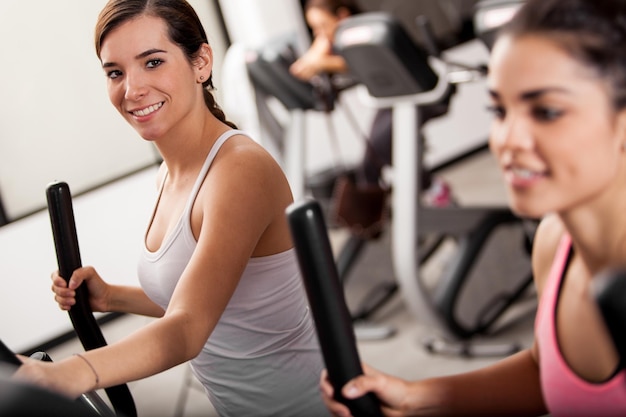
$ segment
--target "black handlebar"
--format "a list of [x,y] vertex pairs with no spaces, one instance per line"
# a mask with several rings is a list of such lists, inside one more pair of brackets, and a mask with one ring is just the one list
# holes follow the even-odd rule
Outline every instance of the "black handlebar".
[[11,365],[20,366],[22,363],[15,354],[12,350],[10,350],[0,339],[0,363],[7,363]]
[[618,353],[620,357],[620,364],[621,368],[626,368],[626,334],[625,330],[626,326],[626,269],[609,269],[604,271],[595,278],[592,284],[592,294],[600,310]]
[[[68,281],[74,271],[82,266],[75,224],[71,195],[68,184],[64,182],[55,182],[48,186],[46,192],[48,206],[60,275]],[[89,301],[88,288],[84,285],[77,287],[76,296],[76,303],[69,311],[70,318],[77,335],[85,350],[89,350],[108,345],[94,317]],[[122,415],[126,417],[136,417],[137,414],[133,398],[126,384],[106,388],[105,391],[110,400],[113,407],[118,415]]]
[[377,397],[371,393],[354,400],[345,399],[341,394],[341,388],[351,379],[363,373],[360,361],[350,314],[344,298],[321,209],[316,201],[305,201],[301,203],[295,203],[288,207],[287,215],[305,287],[315,324],[329,379],[334,389],[336,399],[347,406],[355,417],[378,417],[382,415]]

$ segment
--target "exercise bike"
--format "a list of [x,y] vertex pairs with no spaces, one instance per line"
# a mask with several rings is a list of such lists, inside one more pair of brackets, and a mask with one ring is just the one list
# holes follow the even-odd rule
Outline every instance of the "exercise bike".
[[[531,286],[532,278],[528,257],[533,235],[533,221],[518,218],[506,207],[428,207],[421,203],[420,177],[424,166],[424,148],[420,133],[419,108],[440,103],[448,97],[450,90],[460,83],[479,79],[485,75],[486,67],[446,61],[438,51],[426,18],[420,17],[416,22],[427,41],[423,47],[415,44],[395,18],[386,13],[374,12],[351,17],[341,22],[336,33],[335,49],[346,61],[360,83],[361,100],[376,108],[392,108],[393,115],[392,212],[391,218],[392,262],[397,285],[407,306],[417,319],[430,325],[442,335],[425,341],[425,347],[432,352],[458,353],[465,355],[502,355],[511,353],[521,348],[515,344],[471,344],[473,336],[488,334],[511,306],[525,296]],[[514,264],[498,259],[499,263],[506,263],[507,270],[497,275],[508,278],[486,288],[487,293],[479,294],[479,305],[472,313],[459,308],[462,297],[476,278],[471,275],[482,262],[488,247],[502,250],[501,254],[514,254],[519,263]],[[420,275],[420,266],[432,256],[432,251],[420,252],[418,242],[431,233],[457,241],[457,250],[433,291],[427,287]],[[361,249],[358,238],[352,238],[354,250],[344,254],[349,261],[337,260],[340,270],[349,267]]]

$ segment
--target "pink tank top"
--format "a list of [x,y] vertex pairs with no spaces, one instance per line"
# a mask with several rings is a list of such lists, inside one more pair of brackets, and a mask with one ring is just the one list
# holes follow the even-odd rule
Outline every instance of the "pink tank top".
[[622,370],[607,381],[600,383],[590,383],[577,376],[568,366],[559,349],[556,333],[555,322],[555,312],[561,284],[568,262],[568,256],[571,246],[571,238],[566,234],[561,240],[539,305],[535,325],[535,332],[538,342],[541,386],[544,399],[552,417],[593,416],[611,417],[616,416],[626,416],[626,371]]

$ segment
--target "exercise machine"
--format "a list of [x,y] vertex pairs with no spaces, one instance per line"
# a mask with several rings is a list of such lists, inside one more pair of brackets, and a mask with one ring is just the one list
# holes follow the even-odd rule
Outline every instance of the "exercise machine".
[[[0,381],[0,385],[9,383],[12,387],[0,395],[0,409],[3,410],[2,415],[73,415],[109,417],[136,417],[137,414],[133,398],[126,383],[104,389],[113,409],[95,392],[83,394],[74,402],[38,388],[26,385],[11,385],[10,381]],[[56,182],[49,185],[46,190],[47,201],[59,270],[63,277],[70,277],[74,270],[82,266],[75,224],[70,189],[66,182]],[[76,304],[69,310],[69,316],[77,336],[86,351],[107,345],[106,341],[96,321],[89,304],[87,287],[81,286],[76,292]],[[13,369],[22,364],[16,355],[0,340],[0,362],[8,363]],[[36,359],[48,361],[53,360],[44,352],[37,352],[30,356]],[[41,401],[27,401],[30,396],[41,399]],[[18,392],[16,396],[6,396],[6,392]]]
[[266,102],[269,97],[275,97],[288,113],[289,117],[288,125],[285,129],[277,128],[266,130],[282,131],[282,136],[275,145],[282,157],[279,161],[283,167],[295,198],[301,198],[305,196],[306,180],[304,171],[305,163],[305,115],[307,111],[327,111],[333,106],[332,91],[329,79],[325,77],[319,77],[316,85],[296,79],[289,72],[289,66],[297,59],[296,48],[296,40],[293,35],[287,34],[274,38],[262,47],[250,50],[246,55],[246,67],[251,83],[254,87],[261,124],[273,124],[277,123]]
[[8,219],[5,211],[3,202],[2,201],[1,194],[0,196],[0,227],[8,223]]
[[[60,275],[69,281],[74,271],[82,266],[73,210],[71,192],[68,184],[64,182],[55,182],[47,186],[46,195],[59,271]],[[96,321],[90,306],[87,286],[80,286],[76,291],[76,304],[69,309],[69,316],[77,335],[86,351],[105,346],[107,343]],[[105,390],[116,412],[126,417],[136,417],[137,413],[135,407],[134,401],[127,385],[124,384],[110,387]]]
[[[512,303],[524,294],[531,281],[528,262],[521,263],[522,278],[511,278],[512,284],[491,286],[480,311],[470,311],[458,300],[466,298],[467,283],[478,281],[470,278],[470,269],[480,263],[478,259],[484,246],[498,246],[499,242],[487,244],[489,239],[506,240],[511,237],[491,232],[503,230],[508,226],[522,250],[517,257],[524,258],[531,238],[521,226],[521,221],[505,208],[483,207],[474,208],[458,207],[444,209],[424,207],[419,200],[423,161],[423,143],[416,140],[421,128],[418,118],[418,109],[428,107],[447,107],[451,96],[455,94],[457,84],[484,77],[485,67],[472,67],[456,63],[453,68],[439,58],[435,41],[428,42],[427,49],[417,46],[400,25],[384,13],[366,13],[346,20],[338,32],[352,39],[339,39],[335,49],[344,56],[365,93],[364,100],[374,107],[392,107],[394,116],[394,150],[394,176],[392,208],[392,224],[395,282],[375,287],[351,315],[356,323],[362,323],[394,296],[400,287],[404,294],[427,294],[426,288],[416,291],[414,277],[418,276],[417,265],[425,263],[448,237],[454,237],[460,246],[456,263],[440,281],[433,300],[423,303],[418,295],[406,296],[421,319],[432,316],[428,321],[439,322],[438,328],[447,329],[446,337],[452,339],[468,339],[477,334],[486,333]],[[297,199],[304,197],[307,180],[304,174],[304,114],[308,111],[331,111],[340,102],[326,81],[315,86],[298,80],[289,74],[288,67],[296,58],[293,40],[282,36],[250,54],[247,64],[250,79],[259,93],[277,98],[291,115],[288,131],[283,139],[285,169]],[[340,251],[336,261],[340,279],[345,282],[367,241],[352,235]],[[391,334],[394,330],[384,327],[373,333],[375,338]],[[423,18],[420,22],[426,40],[433,39]],[[412,228],[409,222],[416,224],[415,236],[411,237],[404,232]],[[419,245],[417,256],[413,242],[427,242]],[[328,174],[331,189],[334,171]],[[373,31],[378,38],[366,39]],[[434,304],[432,308],[416,306]],[[485,294],[477,294],[478,299],[483,299]]]
[[[441,336],[426,342],[426,347],[433,352],[450,352],[468,355],[507,354],[520,349],[515,343],[499,345],[469,343],[474,336],[488,333],[511,305],[526,293],[532,281],[528,252],[532,239],[532,228],[505,207],[429,207],[421,204],[420,185],[424,166],[423,145],[420,139],[419,107],[440,103],[456,84],[484,77],[485,68],[447,62],[441,58],[432,40],[423,47],[416,45],[397,20],[387,13],[374,12],[354,16],[342,21],[336,33],[335,50],[345,58],[358,81],[362,100],[377,108],[391,108],[393,113],[393,149],[391,214],[392,264],[398,287],[407,306],[417,319],[431,325]],[[420,277],[420,267],[432,253],[419,253],[419,239],[432,234],[453,238],[458,244],[452,261],[443,272],[434,289],[429,288]],[[489,284],[475,297],[469,310],[460,309],[462,298],[477,278],[472,273],[483,261],[486,248],[498,250],[498,263],[506,266],[500,275],[501,280]],[[425,39],[430,39],[428,21],[422,18],[417,21],[425,35]]]
[[[94,392],[83,394],[75,401],[30,384],[18,382],[10,379],[11,374],[20,366],[21,362],[13,351],[12,351],[0,340],[0,364],[4,366],[0,370],[0,415],[7,416],[32,416],[43,415],[53,417],[78,416],[87,417],[116,417],[116,415],[98,394]],[[41,360],[51,360],[44,352],[37,352],[30,357]]]
[[371,393],[357,399],[349,400],[342,396],[341,389],[350,380],[363,373],[352,326],[352,321],[344,296],[327,232],[327,227],[319,203],[313,200],[302,200],[289,206],[286,212],[305,288],[314,320],[329,379],[334,388],[335,398],[347,406],[355,417],[382,417],[379,400]]
[[523,0],[481,0],[475,5],[474,22],[474,29],[476,34],[485,44],[490,50],[493,45],[497,30],[510,19],[524,2]]
[[626,368],[626,333],[624,330],[626,326],[626,303],[623,302],[626,298],[626,269],[622,268],[613,268],[601,272],[592,282],[592,295],[600,309],[603,318],[608,328],[620,358],[620,369]]

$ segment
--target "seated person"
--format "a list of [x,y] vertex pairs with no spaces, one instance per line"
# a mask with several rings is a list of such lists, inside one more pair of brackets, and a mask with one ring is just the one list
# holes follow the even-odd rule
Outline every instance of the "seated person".
[[[349,69],[345,60],[339,55],[334,53],[333,46],[335,32],[341,21],[362,11],[353,0],[307,0],[304,5],[305,19],[313,33],[313,41],[309,49],[297,60],[290,67],[291,74],[302,80],[311,81],[321,73],[349,75]],[[392,163],[392,112],[389,108],[377,110],[371,126],[368,139],[371,146],[366,147],[362,162],[356,172],[358,180],[368,184],[377,184],[381,182],[381,176],[383,167]],[[428,191],[424,192],[425,202],[437,206],[445,206],[451,204],[452,200],[450,189],[446,183],[441,178],[432,179],[427,171],[423,171],[421,188]],[[448,102],[441,105],[425,106],[419,109],[422,124],[436,117],[443,115],[447,110]]]

